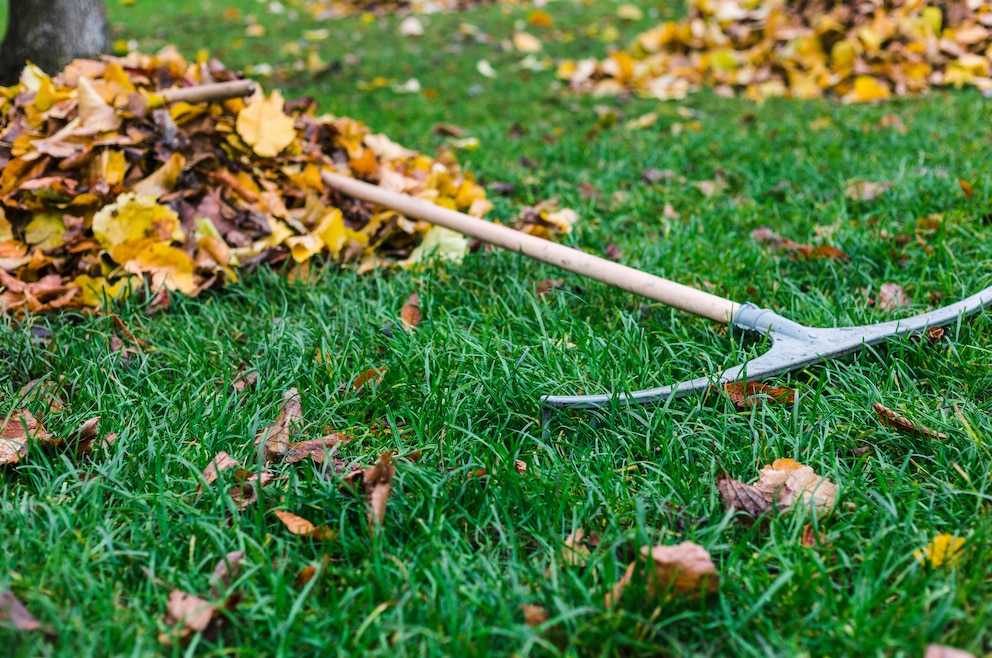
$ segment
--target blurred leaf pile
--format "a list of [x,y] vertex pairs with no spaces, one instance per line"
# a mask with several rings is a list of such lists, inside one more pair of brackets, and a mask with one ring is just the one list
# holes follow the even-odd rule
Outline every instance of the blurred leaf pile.
[[150,288],[168,301],[169,290],[194,295],[205,288],[236,280],[238,268],[264,263],[277,264],[290,259],[303,264],[315,255],[365,268],[410,257],[434,228],[345,197],[321,185],[321,170],[332,170],[481,217],[491,208],[484,191],[447,151],[433,158],[405,148],[351,118],[318,115],[312,99],[285,102],[278,93],[210,102],[167,102],[161,91],[232,80],[238,77],[215,60],[188,63],[172,48],[155,55],[132,54],[102,61],[77,60],[53,78],[29,65],[16,85],[0,91],[0,307],[19,314],[69,306],[99,307],[106,298]]
[[604,60],[568,60],[559,65],[558,76],[576,89],[608,96],[628,92],[664,100],[681,98],[704,85],[713,86],[720,95],[742,94],[755,100],[779,96],[815,98],[831,94],[851,103],[879,101],[895,96],[921,94],[932,86],[974,86],[992,94],[992,4],[978,0],[861,0],[853,3],[830,0],[692,0],[688,18],[681,22],[666,22],[639,35],[627,50],[616,51]]

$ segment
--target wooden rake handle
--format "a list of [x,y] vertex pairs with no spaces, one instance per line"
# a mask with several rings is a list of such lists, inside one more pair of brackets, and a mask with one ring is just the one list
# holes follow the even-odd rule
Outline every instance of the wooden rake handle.
[[212,102],[248,96],[254,94],[257,87],[253,80],[247,79],[205,84],[189,87],[167,89],[159,92],[159,96],[167,103],[172,103],[182,101],[192,104],[203,102]]
[[732,301],[672,281],[504,226],[496,224],[344,176],[326,171],[322,173],[322,181],[330,187],[352,197],[397,211],[408,217],[429,222],[496,246],[619,288],[708,319],[723,323],[731,322],[740,305]]

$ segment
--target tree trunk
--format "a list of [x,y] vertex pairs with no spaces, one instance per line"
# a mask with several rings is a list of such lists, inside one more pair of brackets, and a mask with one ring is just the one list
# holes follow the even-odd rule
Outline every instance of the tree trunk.
[[51,76],[77,57],[94,57],[105,51],[108,40],[106,10],[103,0],[9,0],[7,30],[0,51],[0,84],[9,85],[17,81],[25,63],[31,61]]

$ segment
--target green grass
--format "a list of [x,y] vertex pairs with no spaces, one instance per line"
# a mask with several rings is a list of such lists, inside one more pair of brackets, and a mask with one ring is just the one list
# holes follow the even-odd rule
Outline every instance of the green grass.
[[[150,318],[137,302],[115,310],[146,346],[127,359],[111,350],[112,318],[63,314],[0,325],[0,413],[20,406],[16,393],[31,378],[64,376],[68,411],[44,416],[47,430],[65,434],[93,415],[120,437],[105,456],[81,462],[58,452],[32,451],[25,463],[0,473],[0,590],[12,589],[56,638],[0,630],[2,641],[14,655],[452,655],[919,655],[933,641],[985,655],[992,651],[992,576],[985,551],[991,536],[992,322],[987,314],[952,327],[938,345],[906,340],[779,379],[799,391],[796,404],[739,411],[720,394],[649,408],[555,415],[549,438],[542,435],[537,395],[646,388],[737,364],[751,348],[725,336],[722,327],[513,255],[493,252],[470,255],[462,265],[362,276],[327,269],[310,284],[290,283],[279,273],[258,271],[233,288],[175,301],[167,313]],[[701,93],[679,104],[576,97],[554,87],[553,72],[516,72],[520,55],[498,49],[528,8],[482,7],[460,15],[422,17],[428,34],[417,40],[396,37],[399,18],[331,22],[319,56],[342,65],[326,74],[289,73],[277,83],[288,97],[311,94],[327,112],[352,116],[412,147],[433,152],[445,139],[430,132],[437,121],[459,124],[481,139],[480,150],[458,154],[484,183],[513,182],[513,194],[495,198],[498,217],[553,195],[582,215],[573,243],[596,254],[616,242],[625,263],[741,301],[753,301],[811,326],[861,324],[911,315],[990,285],[990,110],[976,92],[943,92],[875,107],[845,107],[832,102],[770,101],[760,106]],[[256,431],[274,420],[284,390],[300,389],[308,433],[328,426],[357,437],[342,454],[370,463],[384,450],[423,451],[419,462],[400,460],[383,533],[370,540],[362,506],[308,464],[281,466],[258,506],[238,514],[227,499],[228,480],[196,497],[199,473],[219,449],[252,463]],[[149,50],[173,42],[188,56],[205,47],[232,67],[291,64],[281,47],[314,26],[305,16],[265,15],[266,4],[243,0],[188,3],[108,0],[115,35]],[[748,531],[726,514],[713,483],[721,472],[752,482],[760,466],[778,457],[795,457],[841,485],[844,508],[826,520],[798,510]],[[711,552],[723,580],[719,593],[703,601],[604,607],[603,598],[641,545],[698,542]],[[169,652],[156,642],[171,586],[205,596],[212,567],[226,552],[245,550],[245,570],[233,586],[245,596],[220,639]],[[613,2],[548,4],[557,30],[577,35],[567,44],[534,27],[552,56],[602,56],[608,47],[584,31],[614,23],[626,39],[649,25],[616,22]],[[814,228],[837,224],[829,242],[851,255],[850,263],[792,260],[752,242],[750,232],[763,224],[800,243],[816,241]],[[927,569],[912,554],[940,532],[966,537],[966,559],[955,569]],[[907,437],[878,424],[870,408],[879,401],[951,436],[945,442]],[[328,525],[340,535],[336,543],[318,544],[290,535],[268,511],[280,507]],[[562,539],[580,526],[603,537],[585,568],[562,566]],[[617,126],[587,137],[596,120],[595,104],[613,107],[625,120],[656,110],[657,125],[634,133]],[[862,292],[886,282],[905,286],[911,307],[885,312],[868,307]],[[875,202],[853,203],[842,192],[851,178],[895,181],[893,191]],[[436,97],[355,87],[379,75],[402,82],[413,76]],[[416,290],[425,319],[409,335],[397,327],[402,303]],[[388,368],[383,381],[364,396],[350,391],[353,377],[372,366]],[[227,387],[242,364],[260,374],[256,392],[235,397]],[[945,219],[926,249],[915,240],[916,220],[938,212]],[[815,522],[833,546],[812,551],[799,545],[804,525]],[[488,45],[467,40],[448,53],[463,20],[492,36]],[[698,111],[703,130],[672,135],[680,107]],[[327,556],[327,572],[302,589],[292,586],[297,572]],[[520,603],[542,605],[552,616],[542,629],[524,624]],[[266,37],[236,43],[251,12],[267,25]],[[686,179],[649,184],[639,178],[644,168],[671,169]],[[720,176],[727,186],[708,199],[690,184]],[[551,276],[565,278],[565,288],[539,297],[536,284]],[[902,117],[907,135],[877,126],[886,113]],[[501,75],[489,81],[474,68],[485,57]],[[581,196],[579,182],[595,185],[599,199]],[[661,218],[666,201],[682,215],[678,221]],[[974,185],[974,199],[963,198],[958,177]],[[874,447],[871,456],[850,457],[861,445]],[[223,17],[228,6],[240,10],[238,22]],[[515,458],[528,463],[526,476],[514,471]]]

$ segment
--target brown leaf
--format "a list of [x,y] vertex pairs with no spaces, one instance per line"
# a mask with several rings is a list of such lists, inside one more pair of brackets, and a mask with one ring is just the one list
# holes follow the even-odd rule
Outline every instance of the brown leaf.
[[358,391],[367,385],[380,383],[381,382],[386,371],[386,368],[370,368],[359,374],[355,379],[352,386],[353,390]]
[[28,410],[22,409],[14,412],[4,420],[0,428],[0,465],[16,463],[25,456],[29,440],[39,440],[43,441],[54,438],[42,426]]
[[216,599],[220,599],[224,591],[228,589],[232,580],[237,578],[241,571],[241,564],[245,556],[245,552],[240,550],[227,553],[224,558],[219,561],[215,567],[210,578],[211,590],[211,596]]
[[948,439],[949,437],[945,434],[937,432],[919,424],[879,403],[874,403],[872,406],[882,424],[890,427],[902,433],[918,437],[936,439]]
[[521,475],[526,475],[528,469],[528,465],[525,461],[517,459],[519,460],[515,460],[514,466],[517,473]]
[[687,541],[674,546],[658,546],[652,547],[642,546],[640,550],[641,558],[630,564],[625,574],[606,598],[606,606],[611,607],[619,600],[623,592],[635,577],[643,584],[645,593],[650,601],[664,595],[678,594],[693,598],[717,591],[719,587],[719,578],[709,553],[699,545]]
[[723,385],[724,391],[728,394],[735,405],[741,409],[760,405],[767,401],[771,401],[781,404],[793,404],[795,397],[795,390],[785,387],[772,387],[758,382],[728,382]]
[[258,501],[258,489],[264,486],[274,478],[273,473],[263,469],[260,473],[250,473],[244,469],[238,469],[235,473],[235,486],[231,487],[229,494],[238,511],[243,511],[253,504]]
[[543,607],[537,605],[527,604],[521,604],[520,607],[524,614],[525,623],[532,628],[538,627],[548,621],[549,615]]
[[309,565],[302,568],[298,575],[294,580],[294,587],[303,587],[313,579],[317,573],[318,567],[313,565]]
[[752,485],[745,484],[726,475],[722,475],[716,479],[716,487],[720,493],[726,509],[741,512],[744,516],[744,524],[749,525],[753,524],[754,520],[771,510],[772,506],[762,493]]
[[175,636],[181,644],[187,644],[194,634],[204,632],[217,624],[217,606],[186,592],[174,589],[170,594],[167,606],[165,621],[166,625],[170,626],[183,625],[176,633],[163,633],[158,637],[161,644],[171,646]]
[[302,424],[302,408],[297,388],[292,388],[283,393],[283,405],[276,420],[273,424],[259,432],[254,444],[263,443],[263,458],[267,461],[277,462],[282,460],[289,448],[291,433]]
[[333,455],[337,450],[339,446],[350,441],[352,437],[344,434],[335,433],[319,438],[290,444],[289,448],[283,460],[284,463],[296,463],[309,457],[313,462],[322,463],[328,455]]
[[392,453],[386,452],[381,455],[379,460],[373,467],[364,469],[362,480],[368,507],[368,520],[370,533],[375,534],[376,529],[384,524],[387,500],[390,493],[392,480],[395,474],[395,467],[391,461]]
[[242,393],[246,390],[253,390],[257,384],[258,376],[258,372],[254,370],[247,371],[243,368],[238,371],[236,380],[232,384],[233,390],[237,393]]
[[75,446],[75,451],[77,455],[81,455],[90,453],[97,442],[99,437],[98,428],[100,417],[96,416],[85,421],[79,426],[68,441],[69,444]]
[[924,658],[977,658],[973,653],[947,646],[933,644],[929,644],[926,648]]
[[767,502],[783,510],[788,509],[799,503],[807,504],[812,502],[818,511],[829,512],[835,505],[838,486],[826,478],[817,475],[811,467],[803,465],[789,458],[777,459],[771,464],[762,468],[760,480],[753,487],[762,494]]
[[65,378],[60,377],[59,381],[49,378],[39,378],[31,380],[20,389],[19,393],[19,397],[26,399],[32,398],[46,403],[49,411],[53,413],[61,413],[65,408],[65,404],[58,396],[61,386],[61,380]]
[[885,194],[892,186],[893,182],[873,182],[857,179],[849,182],[845,190],[845,195],[850,199],[858,201],[871,201]]
[[224,451],[219,451],[204,470],[202,476],[205,482],[209,485],[216,481],[220,472],[228,469],[241,467],[241,463],[231,457]]
[[12,592],[7,591],[5,592],[0,592],[0,621],[6,621],[11,623],[16,630],[23,631],[33,631],[41,628],[40,622],[35,618]]
[[409,331],[418,325],[421,319],[421,313],[419,305],[419,297],[417,293],[413,293],[401,309],[401,320],[404,330]]
[[821,547],[822,548],[830,548],[831,544],[825,534],[814,529],[813,524],[805,524],[801,539],[801,545],[805,548]]
[[309,521],[301,517],[286,511],[280,510],[274,510],[273,512],[292,534],[308,537],[318,541],[333,541],[336,537],[334,532],[325,526],[316,526]]
[[591,533],[587,540],[585,529],[579,528],[566,537],[563,543],[561,554],[563,563],[569,566],[582,567],[586,566],[588,558],[591,554],[590,550],[599,544],[599,536],[595,533]]
[[908,305],[909,302],[902,287],[893,283],[883,283],[880,288],[876,304],[877,309],[886,311]]
[[537,289],[537,294],[540,296],[546,295],[550,290],[562,288],[564,284],[563,279],[545,279],[538,284]]
[[970,201],[973,197],[973,188],[971,184],[966,181],[962,179],[958,179],[959,185],[966,199]]
[[618,261],[622,259],[622,253],[615,243],[611,243],[607,247],[604,253],[605,257],[610,260],[614,261]]

